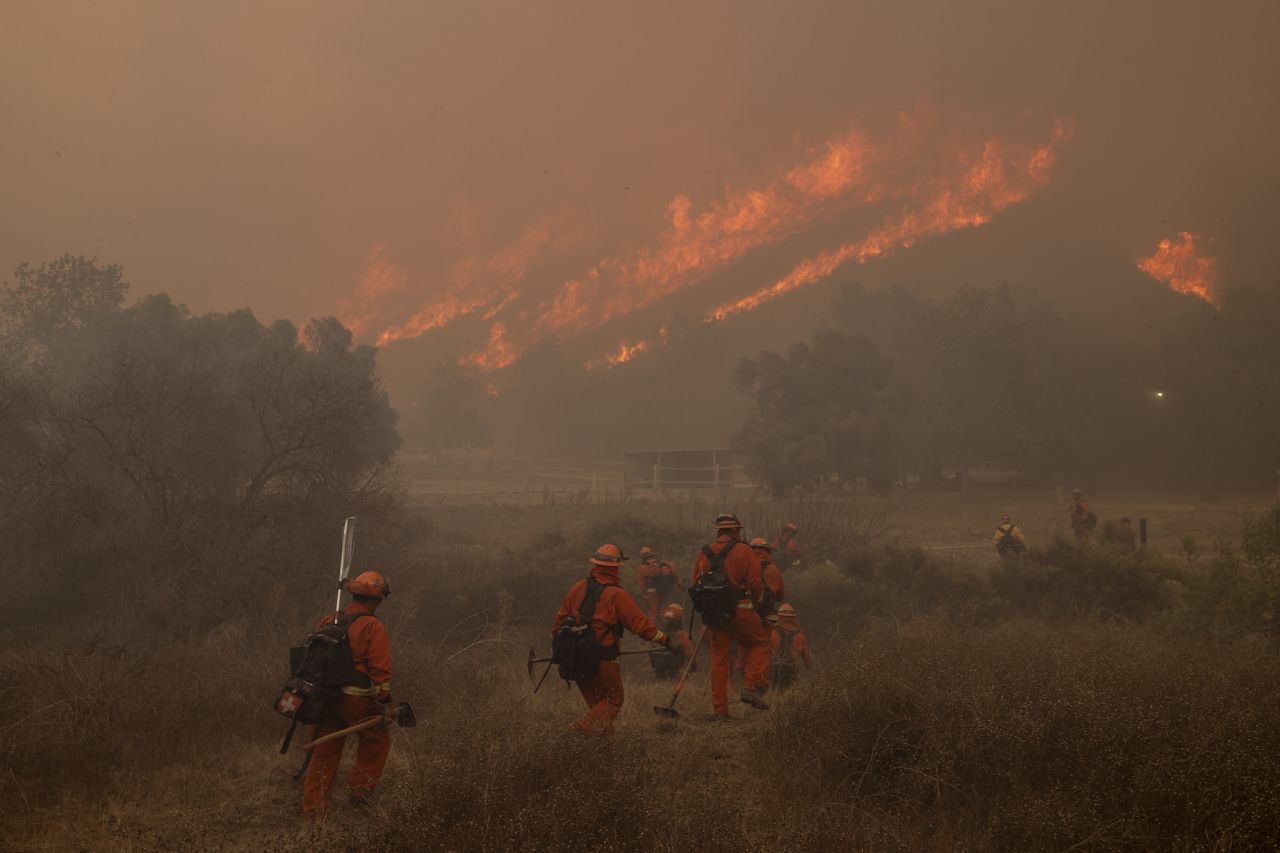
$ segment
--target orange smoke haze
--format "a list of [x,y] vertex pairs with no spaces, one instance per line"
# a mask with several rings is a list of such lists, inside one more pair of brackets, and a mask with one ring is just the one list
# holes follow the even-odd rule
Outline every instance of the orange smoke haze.
[[1139,269],[1176,292],[1195,295],[1213,305],[1216,282],[1216,258],[1198,255],[1197,243],[1201,238],[1195,234],[1185,231],[1178,234],[1178,243],[1169,237],[1158,242],[1155,254],[1137,263]]

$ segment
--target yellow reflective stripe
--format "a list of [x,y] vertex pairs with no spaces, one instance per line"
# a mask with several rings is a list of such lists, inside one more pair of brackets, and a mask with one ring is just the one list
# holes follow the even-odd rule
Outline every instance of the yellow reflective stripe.
[[346,695],[372,697],[380,693],[390,692],[391,688],[390,682],[374,685],[369,688],[362,688],[355,686],[345,686],[340,689],[342,693]]
[[667,639],[667,635],[663,631],[659,629],[656,633],[652,641],[652,642],[661,643]]
[[361,688],[353,686],[345,686],[340,688],[342,693],[345,695],[371,697],[375,694],[374,688]]

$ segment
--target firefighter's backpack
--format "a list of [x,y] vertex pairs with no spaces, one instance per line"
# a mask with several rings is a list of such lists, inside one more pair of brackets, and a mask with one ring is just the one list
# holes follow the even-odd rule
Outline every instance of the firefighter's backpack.
[[726,559],[735,547],[744,544],[739,542],[730,542],[720,553],[716,554],[709,545],[704,545],[702,551],[708,562],[710,568],[700,574],[696,582],[689,590],[692,605],[706,627],[720,630],[732,622],[739,603],[744,596],[744,592],[730,583],[725,566]]
[[[591,678],[597,671],[600,661],[615,659],[618,651],[617,646],[603,647],[596,639],[592,626],[595,610],[607,585],[599,582],[593,577],[588,577],[586,591],[576,614],[568,618],[552,638],[552,657],[557,666],[560,677],[566,681],[577,681]],[[612,628],[619,636],[622,629],[619,625]]]
[[342,614],[307,636],[300,645],[291,649],[289,655],[290,674],[273,709],[296,723],[309,724],[319,722],[325,708],[341,697],[341,688],[345,686],[369,687],[369,678],[355,668],[348,637],[349,628],[362,617],[374,617],[369,611]]

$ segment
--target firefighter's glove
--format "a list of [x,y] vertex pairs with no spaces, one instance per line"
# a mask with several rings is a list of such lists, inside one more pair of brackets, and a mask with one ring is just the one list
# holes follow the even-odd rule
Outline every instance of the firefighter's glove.
[[664,647],[669,650],[673,650],[673,646],[675,639],[672,635],[664,633],[661,642]]

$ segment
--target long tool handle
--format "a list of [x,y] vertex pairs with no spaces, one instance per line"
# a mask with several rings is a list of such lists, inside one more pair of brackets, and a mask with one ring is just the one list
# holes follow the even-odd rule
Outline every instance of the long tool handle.
[[[348,578],[353,558],[355,525],[356,517],[345,518],[343,526],[343,537],[338,578],[338,588],[334,610],[335,614],[341,613],[342,605],[343,582]],[[337,624],[337,619],[335,615],[335,624]]]
[[384,715],[378,715],[369,717],[349,727],[327,734],[304,745],[303,748],[309,750],[321,744],[356,733],[391,723],[391,717]]
[[[624,651],[618,652],[618,657],[625,656],[656,653],[667,654],[675,654],[670,649],[660,646],[655,648]],[[536,664],[554,662],[554,657],[545,657],[543,658],[532,658],[527,662],[530,664]]]
[[700,632],[698,641],[685,665],[677,682],[670,705],[670,708],[674,706],[686,682],[692,667],[707,635],[708,631],[705,625]]

